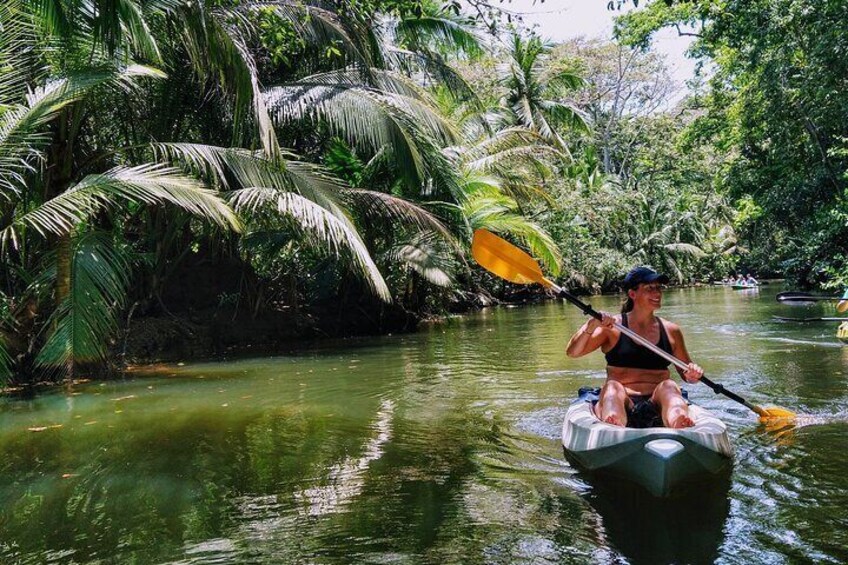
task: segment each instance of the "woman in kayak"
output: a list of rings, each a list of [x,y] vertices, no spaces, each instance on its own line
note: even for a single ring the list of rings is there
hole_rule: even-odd
[[[627,296],[620,315],[614,317],[602,311],[602,321],[591,318],[571,338],[567,347],[568,357],[581,357],[599,348],[604,352],[607,362],[607,379],[595,408],[596,415],[603,421],[619,426],[648,427],[663,425],[673,428],[684,428],[694,425],[688,414],[688,407],[679,387],[670,377],[669,362],[629,338],[614,327],[614,322],[618,322],[689,365],[686,371],[678,370],[685,382],[696,383],[704,373],[700,366],[691,362],[680,328],[675,324],[655,316],[655,311],[661,307],[663,286],[669,278],[645,267],[637,267],[626,275],[623,286]]]

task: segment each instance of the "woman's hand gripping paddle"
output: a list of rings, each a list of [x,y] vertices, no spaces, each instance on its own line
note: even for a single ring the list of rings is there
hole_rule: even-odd
[[[601,320],[601,314],[545,277],[538,263],[529,255],[503,239],[485,230],[480,229],[475,231],[472,244],[472,256],[483,267],[492,273],[508,281],[518,284],[526,284],[537,283],[553,290],[562,298],[581,309],[585,314]],[[703,376],[700,380],[715,392],[722,394],[757,413],[761,422],[767,423],[775,419],[794,419],[796,415],[791,411],[780,407],[764,408],[747,401],[743,398]],[[638,334],[618,323],[614,323],[617,329],[641,345],[667,360],[679,368],[686,370],[689,365],[664,351]]]

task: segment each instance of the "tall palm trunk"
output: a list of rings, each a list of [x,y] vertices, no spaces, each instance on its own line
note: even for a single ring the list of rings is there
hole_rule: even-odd
[[[70,295],[71,267],[71,235],[67,234],[59,237],[56,247],[56,270],[55,293],[55,299],[57,306],[63,302]]]
[[[48,172],[45,182],[45,201],[53,198],[65,192],[70,187],[73,177],[74,170],[73,153],[73,139],[80,126],[81,111],[69,108],[64,111],[57,121],[58,125],[52,146],[48,154]],[[56,278],[54,290],[55,303],[58,308],[71,293],[72,247],[72,233],[67,233],[59,236],[56,245]],[[72,357],[68,362],[66,369],[66,380],[73,379],[74,363]]]
[[[49,153],[48,172],[45,182],[45,201],[55,198],[65,192],[70,186],[72,178],[73,163],[71,143],[67,139],[67,124],[66,119],[61,119],[56,137]],[[57,305],[70,294],[70,258],[71,248],[70,243],[71,237],[70,233],[59,236],[57,244],[57,276],[55,286]]]

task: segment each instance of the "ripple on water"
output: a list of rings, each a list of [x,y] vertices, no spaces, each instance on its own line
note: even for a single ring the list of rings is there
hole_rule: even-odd
[[[562,430],[562,426],[566,411],[566,406],[553,406],[531,412],[520,417],[515,425],[516,429],[543,438],[551,440],[560,440]]]

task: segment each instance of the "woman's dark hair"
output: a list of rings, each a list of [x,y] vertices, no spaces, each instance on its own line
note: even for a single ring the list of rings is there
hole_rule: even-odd
[[[633,309],[634,305],[633,299],[627,293],[626,297],[622,303],[621,309],[621,313],[624,314],[629,313]],[[629,288],[625,291],[629,293]]]

